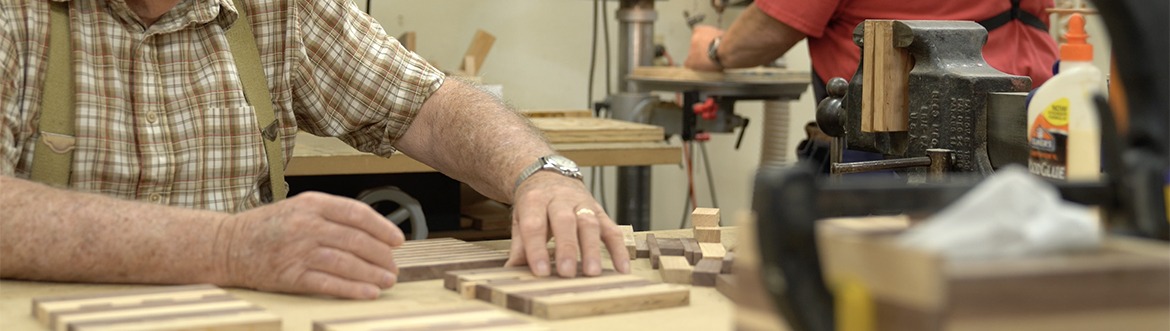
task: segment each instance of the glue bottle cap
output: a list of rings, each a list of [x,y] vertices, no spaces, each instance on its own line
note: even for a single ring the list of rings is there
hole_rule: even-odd
[[[1080,13],[1073,13],[1069,19],[1067,32],[1065,35],[1066,42],[1060,45],[1060,59],[1063,61],[1091,61],[1093,58],[1093,50],[1092,45],[1087,43],[1088,36],[1085,31],[1085,19]]]

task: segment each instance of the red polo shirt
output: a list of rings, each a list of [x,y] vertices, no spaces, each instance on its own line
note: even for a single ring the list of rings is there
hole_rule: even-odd
[[[935,20],[985,20],[1010,9],[1012,4],[1007,0],[967,1],[951,0],[757,0],[755,5],[765,13],[807,35],[812,66],[822,80],[827,82],[832,77],[851,78],[858,67],[860,57],[859,48],[852,42],[852,33],[856,26],[866,19]],[[1048,33],[1027,25],[1017,20],[1012,21],[989,32],[988,41],[983,49],[985,59],[991,66],[1006,73],[1032,77],[1034,87],[1038,87],[1052,76],[1052,67],[1057,59],[1057,45]],[[1038,17],[1047,24],[1049,15],[1043,9],[1053,7],[1053,0],[1022,0],[1020,8]]]

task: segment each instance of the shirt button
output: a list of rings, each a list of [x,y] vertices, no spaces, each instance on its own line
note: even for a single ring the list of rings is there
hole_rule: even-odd
[[[149,197],[150,202],[156,203],[160,201],[161,201],[161,195],[156,193],[152,194]]]
[[[153,123],[157,122],[158,118],[157,114],[155,112],[151,112],[147,114],[147,120],[149,123]]]

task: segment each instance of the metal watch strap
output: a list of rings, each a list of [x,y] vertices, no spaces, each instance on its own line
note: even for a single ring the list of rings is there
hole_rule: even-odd
[[[716,36],[709,45],[707,55],[710,61],[721,69],[725,67],[724,66],[721,61],[718,54],[718,48],[721,42],[721,36]]]
[[[571,160],[555,154],[539,157],[535,162],[523,169],[516,181],[513,188],[514,192],[523,182],[536,173],[542,170],[549,170],[565,176],[581,180],[582,176],[579,170]],[[564,170],[556,168],[549,168],[550,164],[555,166],[555,158],[560,158],[570,163],[573,171]]]

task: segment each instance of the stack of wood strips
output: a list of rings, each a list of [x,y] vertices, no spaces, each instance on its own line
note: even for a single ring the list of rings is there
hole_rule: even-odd
[[[445,272],[455,270],[471,269],[503,266],[508,257],[508,252],[504,250],[494,250],[460,240],[448,238],[408,241],[400,247],[394,250],[395,261],[399,267],[398,282],[405,282],[436,279],[442,278]]]
[[[472,297],[519,312],[546,319],[560,319],[656,309],[689,305],[690,291],[687,287],[656,282],[634,275],[620,274],[610,270],[603,271],[602,276],[592,277],[560,278],[555,276],[536,278],[524,267],[514,267],[459,271],[448,273],[444,283],[447,288],[459,292],[465,297]]]
[[[458,306],[454,307],[440,307],[381,315],[319,321],[315,321],[313,325],[313,331],[380,331],[409,330],[413,331],[432,330],[452,331],[463,330],[489,331],[500,330],[535,331],[548,329],[510,315],[504,311],[483,306]]]
[[[655,142],[664,140],[664,128],[657,126],[609,119],[588,117],[546,117],[530,119],[535,126],[544,132],[550,142],[555,144],[564,143],[593,143],[616,142]]]
[[[33,316],[52,331],[149,330],[236,330],[277,331],[281,329],[281,319],[259,307],[234,297],[222,289],[211,285],[191,285],[144,289],[109,293],[33,298]]]

